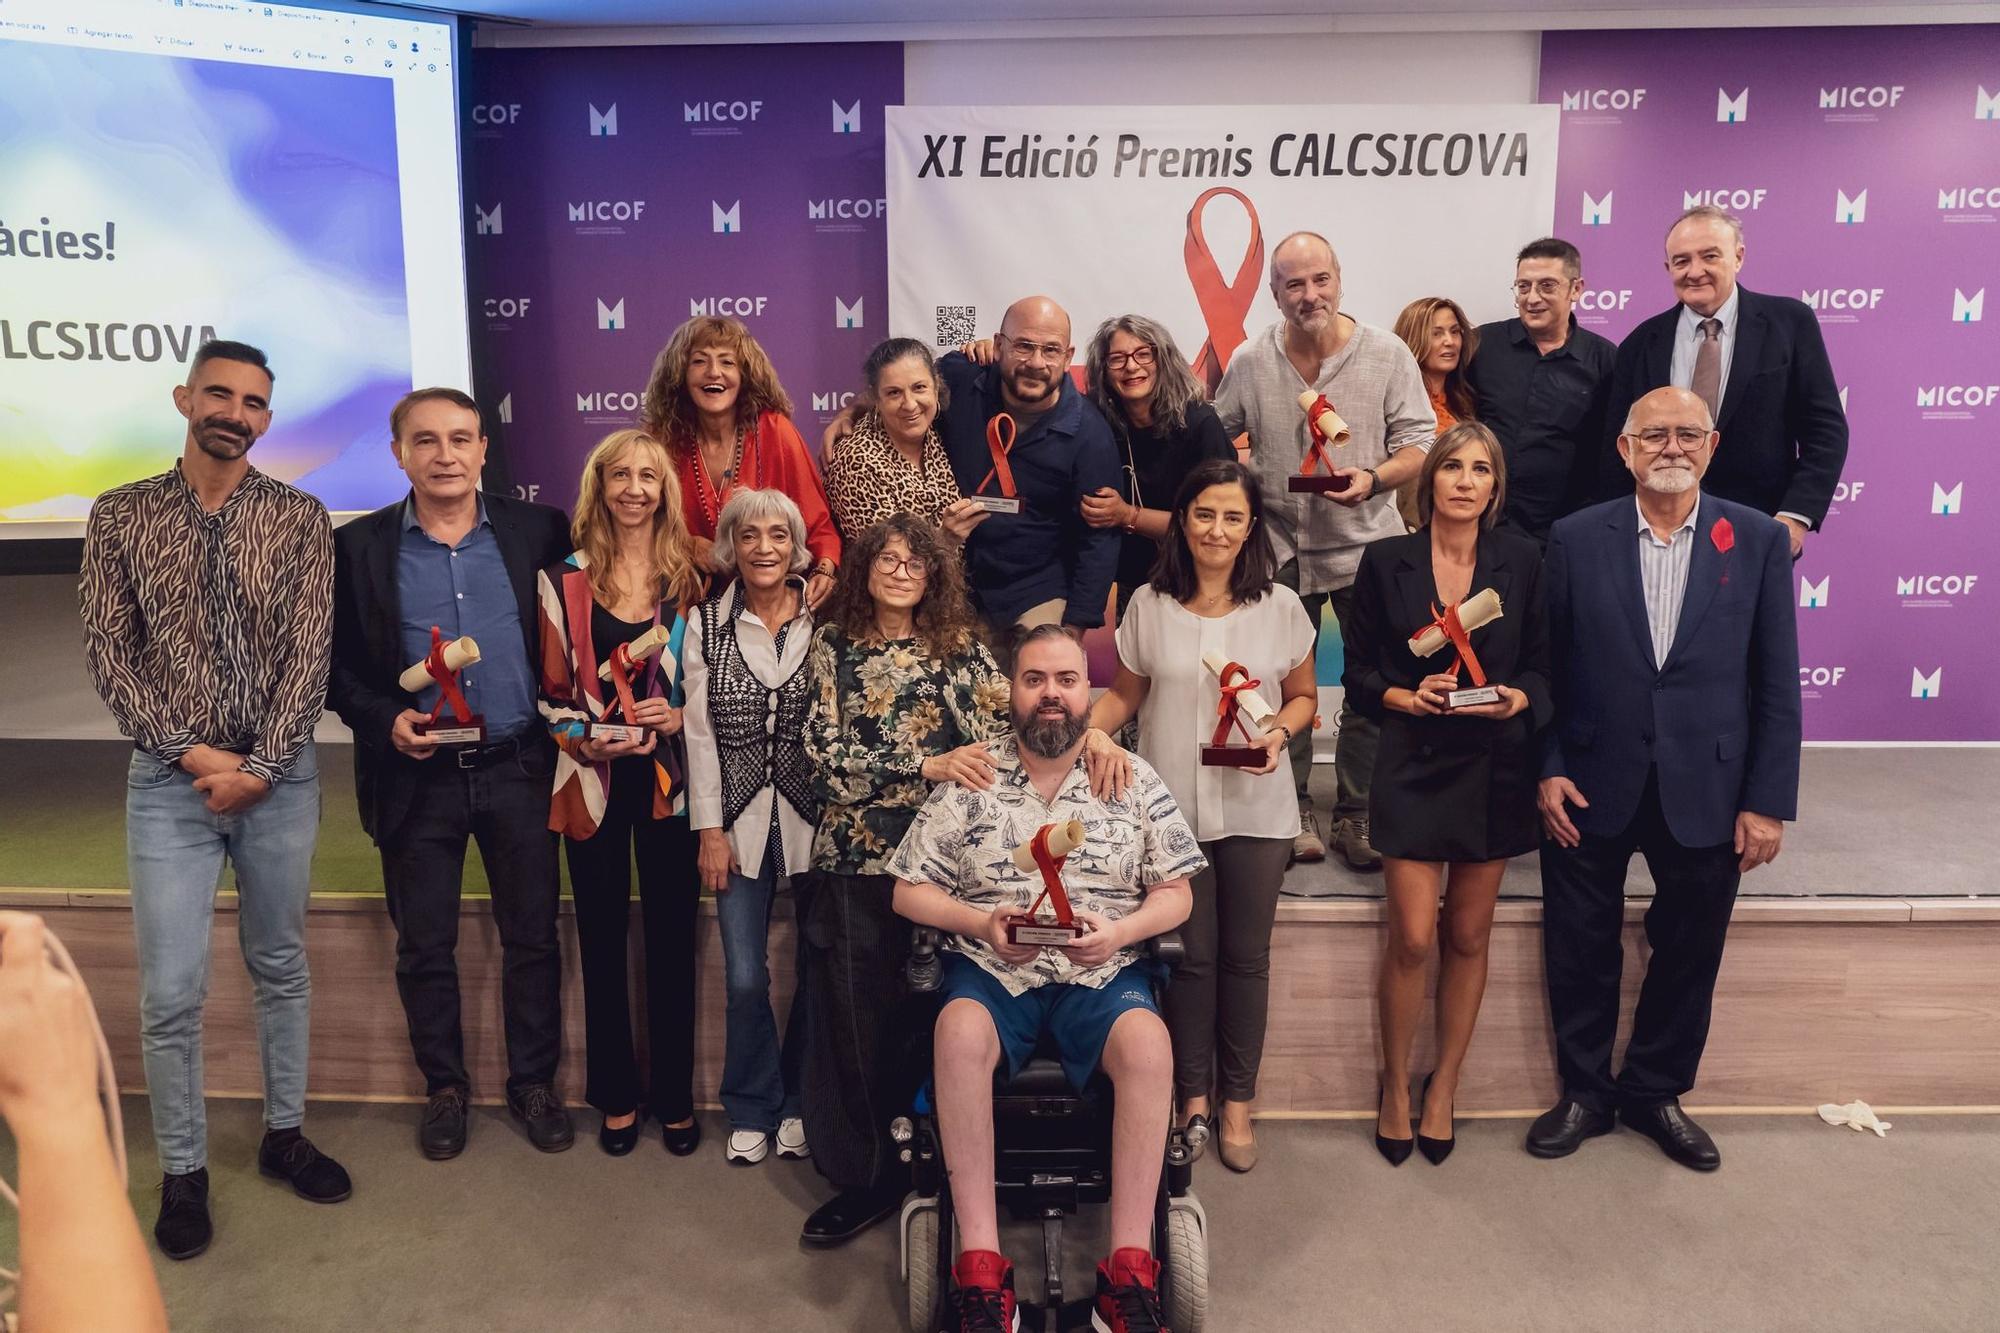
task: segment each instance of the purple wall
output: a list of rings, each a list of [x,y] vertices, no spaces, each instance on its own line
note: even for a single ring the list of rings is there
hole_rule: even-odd
[[[1589,288],[1578,320],[1613,340],[1674,301],[1662,264],[1664,230],[1686,204],[1714,202],[1740,215],[1747,231],[1743,285],[1815,305],[1848,410],[1853,441],[1842,484],[1823,532],[1811,538],[1795,573],[1807,739],[1872,741],[2000,740],[2000,693],[1986,659],[2000,621],[2000,540],[1990,459],[2000,428],[2000,27],[1948,27],[1548,33],[1543,39],[1540,100],[1562,105],[1556,228],[1583,248]]]

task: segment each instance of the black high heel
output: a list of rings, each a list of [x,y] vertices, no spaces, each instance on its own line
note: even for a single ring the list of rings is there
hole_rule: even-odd
[[[1401,1166],[1410,1156],[1414,1147],[1413,1139],[1392,1139],[1381,1134],[1379,1129],[1381,1109],[1386,1095],[1385,1089],[1378,1083],[1378,1126],[1374,1138],[1376,1148],[1383,1158],[1393,1166]]]
[[[1455,1145],[1455,1115],[1453,1121],[1453,1137],[1439,1139],[1426,1136],[1419,1132],[1416,1136],[1416,1145],[1433,1165],[1440,1165],[1451,1153]],[[1435,1071],[1426,1077],[1423,1087],[1423,1100],[1427,1105],[1429,1092]]]

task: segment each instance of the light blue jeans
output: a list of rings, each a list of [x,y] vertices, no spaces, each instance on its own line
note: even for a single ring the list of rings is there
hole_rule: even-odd
[[[726,891],[715,896],[725,966],[726,992],[725,1050],[719,1093],[731,1129],[774,1133],[781,1119],[800,1116],[799,1070],[802,1053],[800,1025],[803,1006],[794,998],[781,1039],[771,1000],[768,961],[768,933],[778,884],[770,854],[755,879],[731,872]]]
[[[316,751],[310,743],[262,802],[237,816],[211,814],[189,773],[135,750],[128,771],[127,815],[128,859],[139,969],[142,1048],[157,1148],[163,1172],[183,1175],[207,1165],[202,1048],[203,1013],[208,984],[213,907],[225,858],[235,865],[239,897],[238,928],[243,957],[252,979],[265,1094],[265,1123],[271,1130],[297,1127],[303,1120],[308,1054],[310,979],[304,941],[306,908],[320,809]]]

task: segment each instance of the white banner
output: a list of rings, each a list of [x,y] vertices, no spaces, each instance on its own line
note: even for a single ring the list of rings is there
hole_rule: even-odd
[[[1329,237],[1341,260],[1345,312],[1386,329],[1411,299],[1439,294],[1457,300],[1476,323],[1510,316],[1514,254],[1523,243],[1552,232],[1559,109],[1551,105],[1496,106],[1194,107],[886,107],[891,332],[945,347],[994,333],[1009,302],[1039,292],[1062,303],[1072,315],[1079,360],[1097,323],[1115,314],[1140,313],[1162,320],[1211,384],[1241,341],[1279,317],[1268,290],[1269,251],[1289,232],[1308,229]]]

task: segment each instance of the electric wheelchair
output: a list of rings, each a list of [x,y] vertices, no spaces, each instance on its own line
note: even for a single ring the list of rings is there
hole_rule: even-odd
[[[993,1105],[996,1202],[1002,1217],[1040,1221],[1042,1232],[1042,1300],[1020,1302],[1021,1328],[1051,1332],[1088,1326],[1091,1292],[1069,1301],[1064,1290],[1062,1233],[1065,1219],[1085,1204],[1107,1204],[1111,1195],[1112,1084],[1100,1068],[1081,1095],[1072,1089],[1046,1041],[1012,1078],[996,1068]],[[891,1133],[912,1172],[913,1190],[900,1216],[901,1259],[911,1333],[935,1333],[946,1325],[948,1292],[957,1255],[954,1212],[928,1078],[911,1115],[892,1122]],[[1202,1333],[1207,1318],[1207,1219],[1191,1188],[1192,1167],[1205,1146],[1206,1130],[1198,1128],[1194,1138],[1178,1127],[1170,1128],[1152,1230],[1153,1255],[1160,1262],[1159,1293],[1172,1333]],[[938,1014],[940,932],[926,927],[917,929],[907,977],[913,1003],[925,1006],[932,1021]],[[1169,970],[1183,957],[1180,938],[1169,931],[1138,947],[1155,965],[1155,998],[1161,998]]]

